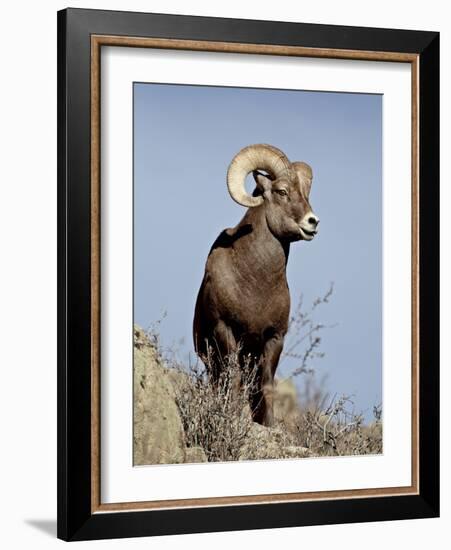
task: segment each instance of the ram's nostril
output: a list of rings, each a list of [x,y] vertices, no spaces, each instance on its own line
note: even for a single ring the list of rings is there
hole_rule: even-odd
[[[319,219],[317,219],[317,218],[313,216],[308,218],[308,221],[310,224],[315,226],[318,225],[319,221]]]

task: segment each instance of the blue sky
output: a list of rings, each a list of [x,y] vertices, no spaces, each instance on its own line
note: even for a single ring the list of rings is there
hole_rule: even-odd
[[[242,147],[254,143],[269,143],[283,150],[292,161],[301,160],[312,165],[314,177],[310,201],[321,221],[318,236],[311,242],[293,243],[287,271],[293,306],[302,292],[306,306],[334,284],[334,292],[330,302],[318,309],[315,320],[334,327],[323,330],[321,349],[326,356],[313,362],[317,381],[327,375],[327,388],[331,393],[354,395],[355,407],[371,419],[373,405],[382,402],[382,101],[381,95],[234,88],[134,83],[134,321],[145,328],[168,313],[160,328],[163,345],[168,346],[177,343],[183,356],[193,351],[191,334],[194,306],[210,246],[221,231],[238,223],[246,211],[229,198],[226,186],[226,173],[229,162]],[[277,372],[287,376],[295,365],[286,361]]]

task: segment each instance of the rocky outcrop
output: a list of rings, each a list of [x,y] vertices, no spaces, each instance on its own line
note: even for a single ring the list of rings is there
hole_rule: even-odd
[[[174,390],[166,369],[161,363],[154,346],[149,341],[143,330],[135,325],[134,332],[134,460],[134,465],[180,463],[185,462],[185,449],[183,427],[175,400]]]
[[[194,463],[207,462],[207,457],[204,451],[201,447],[189,447],[185,449],[185,462],[188,463]]]
[[[285,431],[280,428],[267,428],[254,422],[248,436],[246,442],[241,450],[240,460],[254,460],[291,458],[302,458],[310,456],[307,448],[295,445]]]

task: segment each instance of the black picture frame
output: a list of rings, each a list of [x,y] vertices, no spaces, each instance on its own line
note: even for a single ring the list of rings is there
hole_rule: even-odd
[[[439,33],[431,32],[199,17],[77,9],[58,11],[58,537],[65,540],[75,540],[191,533],[434,517],[439,516]],[[349,51],[398,52],[418,55],[419,65],[419,134],[419,371],[419,492],[415,495],[385,496],[353,499],[349,498],[326,500],[128,511],[97,513],[92,511],[91,366],[92,341],[91,320],[91,95],[91,35],[103,35],[292,46]]]

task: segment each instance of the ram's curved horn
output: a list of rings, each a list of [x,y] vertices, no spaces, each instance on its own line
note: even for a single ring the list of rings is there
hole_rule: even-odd
[[[239,204],[246,207],[253,207],[261,205],[264,200],[262,196],[252,196],[245,190],[245,179],[248,174],[255,170],[263,170],[269,173],[274,180],[284,176],[291,180],[293,176],[293,171],[290,162],[283,152],[275,147],[264,144],[257,144],[245,147],[234,157],[230,164],[227,175],[227,184],[229,192],[232,198]]]
[[[310,192],[312,183],[313,175],[312,169],[309,165],[304,162],[293,162],[292,165],[296,173],[298,178],[301,191],[305,196],[308,200]]]

